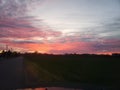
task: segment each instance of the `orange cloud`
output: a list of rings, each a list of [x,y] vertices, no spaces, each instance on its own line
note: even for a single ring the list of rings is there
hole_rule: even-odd
[[[15,46],[21,48],[26,49],[26,51],[31,51],[29,52],[33,51],[31,52],[37,51],[41,53],[52,53],[56,54],[69,53],[81,53],[79,52],[83,53],[81,52],[87,53],[89,49],[90,51],[91,49],[90,45],[84,42],[73,42],[75,43],[71,42],[67,42],[69,43],[39,43],[41,44],[37,43],[35,43],[31,44],[33,43],[23,44],[13,44],[13,46]],[[12,46],[12,44],[10,45]]]

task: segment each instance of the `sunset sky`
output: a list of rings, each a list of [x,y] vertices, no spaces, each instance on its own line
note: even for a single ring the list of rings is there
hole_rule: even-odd
[[[10,49],[11,48],[16,51],[25,52],[32,52],[37,51],[41,53],[52,53],[56,54],[73,53],[96,53],[94,54],[101,53],[116,53],[114,52],[120,53],[120,0],[0,0],[0,50],[4,50],[6,45],[8,45]]]

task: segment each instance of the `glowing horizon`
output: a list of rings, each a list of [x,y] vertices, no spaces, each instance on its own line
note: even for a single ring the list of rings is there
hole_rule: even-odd
[[[0,50],[6,49],[5,48],[6,44],[7,45],[14,50],[22,52],[32,52],[37,51],[41,53],[51,53],[55,54],[74,53],[82,54],[83,53],[97,54],[102,53],[120,53],[120,1],[118,0],[90,0],[92,1],[86,0],[0,0]]]

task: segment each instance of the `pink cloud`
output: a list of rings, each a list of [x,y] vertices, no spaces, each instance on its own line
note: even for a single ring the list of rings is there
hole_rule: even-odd
[[[55,31],[51,29],[51,31],[49,28],[45,28],[41,27],[37,28],[31,25],[31,21],[30,23],[29,20],[26,20],[22,19],[24,20],[10,19],[12,18],[5,20],[0,21],[0,33],[1,31],[0,36],[2,38],[8,37],[7,38],[9,37],[12,38],[10,37],[15,38],[22,38],[37,37],[44,37],[53,36],[57,36],[61,35],[61,32]]]
[[[108,36],[110,37],[102,37],[98,34],[100,33],[101,35],[109,31],[118,30],[119,30],[119,25],[114,27],[114,23],[113,25],[107,25],[107,27],[109,26],[110,28],[107,28],[105,32],[100,28],[99,33],[97,29],[99,29],[98,27],[94,29],[93,27],[92,31],[93,29],[92,33],[90,28],[89,34],[88,32],[75,32],[71,34],[63,36],[62,33],[63,32],[53,30],[52,28],[48,27],[45,25],[47,27],[42,26],[44,20],[38,20],[31,16],[28,16],[27,11],[28,13],[28,9],[34,8],[29,6],[35,6],[39,0],[25,0],[21,2],[21,0],[17,0],[19,1],[17,3],[16,0],[6,0],[5,3],[6,4],[2,4],[4,0],[0,0],[0,45],[0,49],[3,49],[6,44],[12,48],[16,50],[18,49],[21,51],[38,51],[44,53],[54,53],[58,54],[69,53],[102,53],[115,52],[119,52],[120,50],[120,40],[118,39],[110,39],[112,38],[109,34]],[[41,23],[42,24],[38,27],[36,27],[31,23],[34,23],[32,21]],[[46,39],[50,37],[54,37],[50,41]],[[37,38],[41,38],[44,40],[41,40],[33,39],[37,37]],[[118,38],[118,36],[114,36],[114,38]],[[106,26],[106,25],[104,26],[105,28]],[[35,3],[30,3],[33,2]]]

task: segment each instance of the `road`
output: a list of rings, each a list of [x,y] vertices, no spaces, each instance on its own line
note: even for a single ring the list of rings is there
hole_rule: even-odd
[[[24,86],[24,76],[23,61],[23,57],[16,57],[16,58],[1,60],[0,61],[0,90],[6,90],[4,89],[9,90],[10,90],[14,88],[20,88]]]
[[[17,58],[6,59],[2,60],[4,59],[0,59],[0,90],[13,90],[17,89],[18,90],[23,90],[18,88],[24,88],[24,87],[26,88],[25,75],[25,68],[24,61],[23,57],[15,57]],[[35,88],[35,86],[40,87],[48,87],[48,90],[103,90],[103,89],[105,90],[120,90],[120,88],[118,89],[116,88],[118,87],[113,88],[115,87],[112,88],[112,87],[91,85],[87,84],[89,85],[85,84],[77,84],[79,85],[75,84],[76,85],[72,84],[56,83],[57,82],[53,83],[55,82],[51,83],[53,82],[44,83],[42,82],[37,85],[30,85],[32,86],[27,85],[27,86]],[[67,86],[71,87],[82,88],[84,89],[73,89],[67,88],[69,89],[65,88],[57,88],[54,86],[60,87],[58,86],[63,87],[69,87]],[[39,89],[32,89],[35,90],[47,90],[44,88],[40,88],[42,89],[37,88]],[[22,89],[24,90],[28,90],[28,89]],[[44,71],[44,72],[48,73],[45,71]],[[31,88],[30,90],[32,90]],[[52,86],[54,87],[51,87]]]

